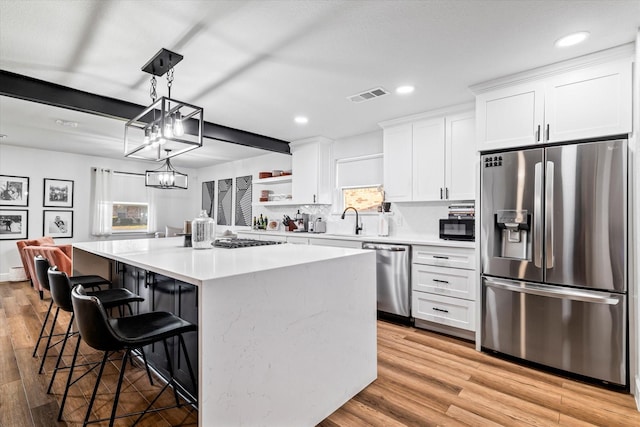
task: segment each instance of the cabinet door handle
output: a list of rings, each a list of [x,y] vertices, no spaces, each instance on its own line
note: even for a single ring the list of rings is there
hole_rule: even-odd
[[[445,189],[445,197],[448,201],[449,197],[449,190],[447,186]]]
[[[433,255],[433,258],[440,259],[450,259],[448,258],[450,257],[446,256]]]
[[[449,282],[444,280],[438,279],[432,279],[433,282],[441,283],[445,284],[449,284]]]
[[[537,127],[537,128],[535,136],[536,138],[536,142],[539,142],[540,140],[540,128],[541,128],[539,124]]]
[[[440,188],[440,199],[443,199],[443,188]]]
[[[548,123],[546,126],[546,140],[547,142],[550,138],[550,126]]]
[[[313,203],[316,203],[316,196],[314,193],[313,198]]]
[[[432,309],[436,311],[445,313],[449,313],[449,311],[444,309],[441,309],[436,307],[432,307]]]

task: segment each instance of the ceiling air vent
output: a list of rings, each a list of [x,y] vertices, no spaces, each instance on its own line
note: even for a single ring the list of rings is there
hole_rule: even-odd
[[[346,97],[351,101],[357,103],[363,102],[369,100],[374,99],[381,96],[389,94],[382,86],[377,88],[371,89],[361,93]]]

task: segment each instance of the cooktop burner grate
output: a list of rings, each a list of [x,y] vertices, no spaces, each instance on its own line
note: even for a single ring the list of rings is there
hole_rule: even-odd
[[[262,246],[273,245],[282,243],[283,242],[271,241],[266,241],[251,239],[218,239],[213,243],[214,247],[231,249],[249,247]]]

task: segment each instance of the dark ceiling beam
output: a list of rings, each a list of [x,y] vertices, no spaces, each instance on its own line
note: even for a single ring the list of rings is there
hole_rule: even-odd
[[[20,99],[83,112],[126,121],[138,115],[146,107],[126,101],[90,93],[3,70],[0,70],[0,95],[7,96]],[[280,153],[290,154],[289,143],[285,141],[204,121],[203,137]]]

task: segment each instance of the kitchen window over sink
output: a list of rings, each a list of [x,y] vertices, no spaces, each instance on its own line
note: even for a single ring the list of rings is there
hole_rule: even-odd
[[[370,155],[350,158],[340,159],[336,161],[336,188],[338,192],[336,204],[341,212],[347,207],[351,206],[357,209],[358,212],[367,213],[377,212],[378,206],[384,201],[384,192],[381,184],[382,180],[382,154]]]

